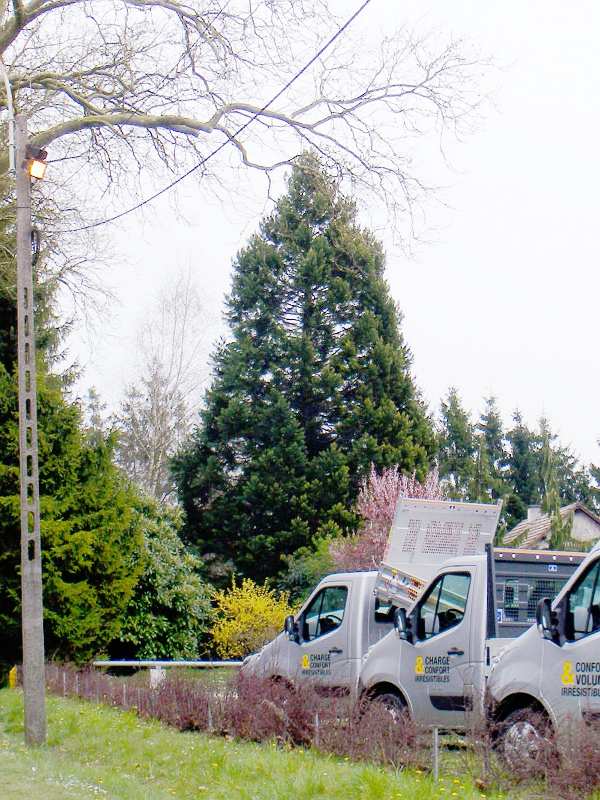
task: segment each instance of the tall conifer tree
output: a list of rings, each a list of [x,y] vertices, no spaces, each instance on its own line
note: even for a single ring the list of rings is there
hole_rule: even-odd
[[[462,406],[461,399],[456,388],[450,387],[445,401],[441,402],[441,429],[439,439],[439,468],[440,478],[446,482],[449,495],[454,499],[465,500],[473,499],[470,491],[476,481],[478,447],[475,437],[474,427],[469,414]]]
[[[476,433],[479,443],[478,470],[483,473],[481,477],[482,491],[479,499],[483,499],[485,495],[494,501],[504,496],[508,490],[505,481],[505,474],[507,469],[508,457],[504,447],[504,434],[502,420],[495,396],[491,395],[485,400],[485,407],[476,426]]]
[[[47,275],[43,250],[35,263],[34,278],[40,507],[45,648],[47,657],[87,660],[104,651],[111,638],[117,633],[141,569],[132,561],[132,552],[140,548],[142,540],[140,525],[135,522],[133,505],[138,499],[113,463],[114,436],[88,436],[83,426],[79,406],[68,399],[69,375],[62,377],[49,371],[61,338],[58,322],[53,313],[55,282]],[[21,659],[21,584],[20,573],[21,548],[16,321],[15,205],[6,176],[0,176],[0,192],[6,200],[0,207],[0,630],[3,636],[0,651],[0,673]]]
[[[401,318],[383,277],[384,255],[374,236],[358,227],[355,206],[342,197],[335,182],[326,176],[315,157],[307,154],[297,162],[274,214],[263,221],[259,232],[237,256],[228,312],[231,340],[217,349],[215,377],[192,442],[175,463],[188,521],[187,535],[202,554],[213,553],[217,562],[231,558],[237,570],[258,579],[282,569],[281,557],[308,543],[320,529],[343,531],[354,528],[355,516],[350,510],[361,479],[373,462],[378,468],[398,464],[406,471],[424,475],[434,446],[432,432],[410,374],[410,356],[399,330]]]
[[[528,505],[539,504],[542,498],[542,493],[540,469],[540,461],[537,454],[540,449],[538,436],[526,426],[521,413],[518,409],[513,412],[513,429],[507,433],[506,437],[510,447],[509,470],[509,478],[511,489],[506,505],[505,512],[509,529],[526,517]]]

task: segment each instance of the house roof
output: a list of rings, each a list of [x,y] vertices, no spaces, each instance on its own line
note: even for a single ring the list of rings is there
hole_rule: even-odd
[[[530,521],[526,519],[522,521],[504,535],[503,540],[503,545],[508,545],[517,540],[520,548],[525,549],[533,549],[550,533],[551,519],[548,514],[542,514],[537,519]],[[600,518],[580,502],[576,502],[560,508],[560,514],[563,521],[566,521],[571,513],[582,512],[586,515],[598,525],[600,530]]]

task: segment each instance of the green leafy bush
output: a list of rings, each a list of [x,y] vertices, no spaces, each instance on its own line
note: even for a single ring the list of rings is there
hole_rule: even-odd
[[[161,506],[151,499],[146,499],[135,512],[144,538],[138,557],[142,573],[127,608],[124,622],[118,636],[110,647],[111,656],[117,658],[162,659],[197,659],[199,655],[199,639],[206,630],[210,611],[210,600],[204,584],[198,574],[201,562],[186,550],[178,534],[182,524],[180,509]]]

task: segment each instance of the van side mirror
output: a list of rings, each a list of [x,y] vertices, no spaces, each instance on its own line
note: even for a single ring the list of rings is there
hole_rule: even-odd
[[[289,615],[285,617],[284,626],[284,630],[288,637],[290,639],[297,642],[298,640],[298,627],[294,619],[293,615]]]
[[[548,598],[543,598],[538,603],[536,609],[536,620],[538,631],[543,638],[553,641],[557,641],[558,632],[557,627],[557,617],[551,608],[551,600]]]
[[[407,617],[405,608],[397,608],[394,613],[394,628],[399,639],[412,642],[412,625],[411,620]]]

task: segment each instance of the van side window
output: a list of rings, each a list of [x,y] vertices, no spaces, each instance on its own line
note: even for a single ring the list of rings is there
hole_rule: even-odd
[[[348,592],[347,586],[328,586],[315,596],[304,613],[304,618],[302,626],[302,641],[311,641],[338,628],[343,620]]]
[[[567,640],[572,641],[582,638],[600,629],[600,587],[599,583],[600,565],[600,560],[597,560],[569,593],[566,617],[565,632]]]
[[[417,639],[422,640],[430,638],[459,624],[464,615],[471,578],[470,573],[446,573],[438,578],[419,605],[417,616]]]

